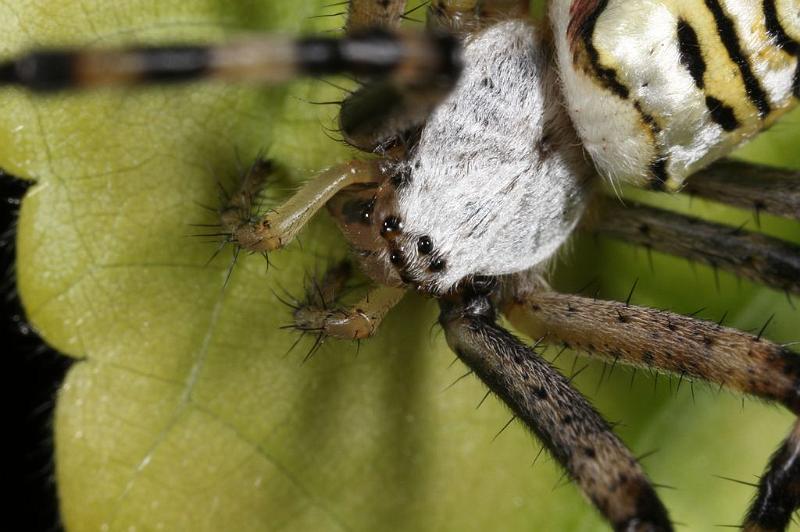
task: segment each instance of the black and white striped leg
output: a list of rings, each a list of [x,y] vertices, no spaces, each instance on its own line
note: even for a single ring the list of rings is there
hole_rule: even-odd
[[[301,76],[320,76],[346,73],[390,80],[399,86],[424,85],[443,79],[456,79],[460,70],[459,43],[451,37],[418,33],[396,34],[380,30],[341,37],[315,37],[296,39],[273,35],[265,35],[220,45],[190,45],[117,49],[67,49],[34,51],[15,59],[0,63],[0,86],[16,86],[35,91],[51,91],[109,86],[182,82],[204,79],[265,84],[281,84]]]
[[[462,361],[473,370],[494,393],[499,396],[542,442],[608,521],[617,531],[640,532],[672,531],[672,527],[666,510],[636,459],[584,397],[570,385],[569,381],[532,350],[495,323],[495,312],[490,298],[485,295],[472,293],[440,300],[441,314],[439,320],[444,328],[448,343]]]
[[[461,65],[460,52],[452,28],[441,27],[427,33],[430,39],[443,42],[451,49],[450,65],[437,76],[412,76],[404,80],[392,78],[376,79],[368,74],[358,78],[365,86],[346,98],[341,107],[339,119],[340,130],[347,143],[366,152],[380,151],[384,153],[395,147],[404,145],[406,140],[414,138],[418,129],[426,120],[435,107],[449,94],[457,80]],[[351,0],[347,31],[355,32],[369,28],[396,28],[404,15],[406,1],[382,0]],[[418,53],[424,56],[427,52],[420,48]]]

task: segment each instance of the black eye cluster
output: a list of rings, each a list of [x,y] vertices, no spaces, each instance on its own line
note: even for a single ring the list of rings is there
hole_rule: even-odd
[[[404,254],[395,244],[397,237],[402,233],[403,227],[402,221],[399,217],[391,215],[384,219],[380,231],[381,236],[390,243],[390,252],[389,259],[391,263],[401,269],[401,277],[404,282],[413,282],[407,272],[402,271],[406,265],[406,260]],[[417,251],[421,255],[431,255],[435,249],[431,237],[424,235],[418,238],[416,242]],[[435,273],[443,271],[446,267],[446,261],[440,257],[433,257],[428,266],[428,271]]]

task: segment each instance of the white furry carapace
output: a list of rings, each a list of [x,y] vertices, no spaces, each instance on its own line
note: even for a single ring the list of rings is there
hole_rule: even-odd
[[[798,41],[800,37],[800,1],[792,0],[554,0],[550,9],[551,33],[521,21],[498,22],[467,40],[464,53],[465,69],[456,88],[427,121],[417,148],[402,169],[409,177],[396,193],[394,213],[402,223],[402,234],[393,240],[394,252],[402,254],[402,273],[430,291],[443,292],[471,275],[504,275],[535,268],[551,258],[572,232],[580,218],[594,173],[612,181],[669,190],[679,189],[685,177],[732,150],[789,109],[798,98]],[[420,239],[429,244],[420,252]]]
[[[585,189],[591,175],[563,107],[559,103],[558,81],[549,50],[541,44],[536,31],[524,22],[512,21],[495,25],[470,41],[465,50],[466,68],[456,89],[428,120],[416,151],[408,162],[409,182],[398,194],[399,214],[406,233],[430,236],[438,257],[446,261],[446,267],[434,277],[439,288],[446,289],[472,273],[495,275],[524,270],[549,258],[573,230],[582,212]],[[412,251],[408,260],[412,276],[426,276],[425,265]]]

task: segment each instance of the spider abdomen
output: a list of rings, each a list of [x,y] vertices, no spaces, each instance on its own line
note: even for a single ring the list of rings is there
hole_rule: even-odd
[[[552,2],[551,12],[559,65],[569,112],[585,148],[604,177],[654,189],[679,190],[685,178],[750,139],[794,106],[800,93],[800,67],[798,63],[800,24],[797,0],[738,1],[718,0],[627,2],[623,0],[575,0],[571,2]]]

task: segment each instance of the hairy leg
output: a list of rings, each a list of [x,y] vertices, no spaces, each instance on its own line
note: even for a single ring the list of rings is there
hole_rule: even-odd
[[[800,171],[770,167],[741,161],[728,160],[719,162],[693,176],[688,180],[683,192],[746,209],[753,209],[757,214],[763,212],[789,218],[800,219]]]
[[[458,34],[467,34],[479,30],[486,25],[494,21],[512,18],[527,18],[529,13],[529,0],[432,0],[428,10],[428,25],[430,29],[443,30]]]
[[[406,9],[406,0],[350,0],[348,8],[348,17],[346,27],[346,31],[351,34],[361,31],[379,28],[386,29],[395,29],[399,26]]]
[[[367,152],[382,151],[399,143],[405,138],[412,137],[439,103],[448,96],[457,82],[463,66],[460,42],[449,34],[427,33],[427,43],[421,35],[403,42],[405,59],[404,66],[398,67],[397,75],[378,79],[368,73],[358,78],[366,84],[343,100],[338,123],[344,140],[353,146]],[[392,52],[376,48],[371,51],[379,56]]]
[[[631,305],[623,302],[602,300],[547,291],[521,294],[503,306],[503,312],[513,324],[525,333],[552,343],[563,343],[572,348],[624,363],[659,369],[720,384],[737,391],[780,402],[800,415],[800,355],[765,339],[714,323],[665,311]]]
[[[457,72],[460,68],[460,58],[455,56],[448,68],[440,68],[442,75],[425,83],[413,83],[399,84],[392,81],[368,85],[345,100],[342,106],[340,117],[340,128],[346,141],[352,145],[365,151],[384,150],[395,145],[405,137],[413,137],[414,130],[423,123],[439,103],[449,94],[457,80]],[[432,36],[451,34],[463,37],[480,30],[488,24],[510,18],[528,18],[528,0],[433,0],[428,7],[428,27]],[[444,51],[449,47],[446,39],[441,46]],[[372,3],[365,2],[372,10],[377,11]]]
[[[672,372],[717,383],[731,389],[781,403],[796,414],[800,414],[800,355],[762,338],[686,316],[622,303],[542,291],[520,295],[504,305],[504,313],[515,326],[534,337],[551,342],[559,342],[576,349],[625,363]],[[773,458],[759,485],[757,497],[748,514],[744,528],[753,532],[784,530],[793,513],[800,505],[800,466],[797,461],[800,456],[800,430],[797,426]]]
[[[788,526],[794,512],[800,505],[800,422],[797,422],[789,435],[780,448],[775,452],[770,461],[766,472],[760,479],[757,496],[751,505],[742,528],[746,532],[777,532],[785,530]]]
[[[672,212],[627,201],[625,205],[613,200],[604,200],[597,221],[588,226],[593,231],[658,251],[683,257],[731,272],[744,278],[789,292],[800,293],[800,246],[758,233],[714,223]]]
[[[439,300],[442,309],[440,320],[451,348],[512,410],[531,429],[616,530],[631,532],[651,532],[672,530],[668,514],[637,461],[602,418],[582,395],[570,385],[568,380],[537,354],[495,323],[495,314],[490,299],[477,293],[460,299]]]

